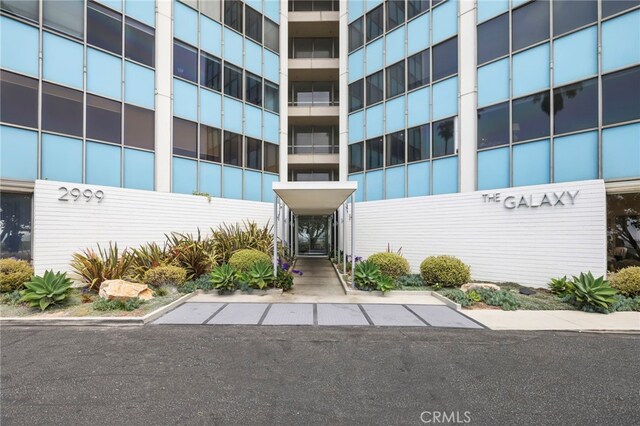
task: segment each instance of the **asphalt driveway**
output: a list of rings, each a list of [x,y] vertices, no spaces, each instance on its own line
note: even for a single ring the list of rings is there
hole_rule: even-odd
[[[636,335],[439,329],[423,327],[321,327],[243,326],[201,327],[168,325],[125,328],[54,327],[5,328],[1,329],[1,425],[96,425],[251,424],[264,425],[287,424],[419,424],[444,411],[447,420],[470,420],[472,424],[502,425],[581,424],[632,425],[640,418],[639,369],[640,337]]]

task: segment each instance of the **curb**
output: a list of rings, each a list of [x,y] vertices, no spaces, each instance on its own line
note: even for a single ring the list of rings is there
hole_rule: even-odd
[[[369,296],[371,297],[375,296],[380,297],[399,295],[407,295],[409,294],[419,296],[432,296],[442,302],[449,307],[457,311],[462,311],[461,305],[443,296],[436,292],[428,291],[412,291],[392,290],[384,294],[379,291],[365,291],[352,289],[344,280],[341,273],[333,262],[331,263],[339,279],[345,293],[347,295]]]
[[[49,318],[25,317],[14,317],[0,318],[0,325],[3,326],[142,326],[156,319],[165,313],[175,308],[197,294],[199,290],[185,295],[178,299],[147,314],[141,317],[53,317]]]

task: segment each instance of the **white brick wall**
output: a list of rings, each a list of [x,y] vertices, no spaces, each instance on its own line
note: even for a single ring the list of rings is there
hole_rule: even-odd
[[[402,253],[409,261],[414,272],[419,272],[420,262],[427,256],[445,254],[457,256],[470,265],[473,279],[500,282],[510,281],[532,286],[543,286],[553,277],[591,271],[598,276],[606,273],[606,208],[604,182],[599,180],[521,187],[508,189],[357,203],[355,215],[356,233],[355,255],[365,257],[379,251],[385,251],[389,243],[394,251],[402,247]],[[501,203],[483,203],[482,193],[500,192],[503,199],[509,195],[532,194],[540,197],[543,193],[580,190],[574,205],[532,208],[506,209]]]
[[[264,224],[272,219],[273,208],[271,203],[212,198],[210,203],[205,197],[189,195],[146,191],[38,180],[35,185],[33,235],[33,262],[36,273],[42,273],[47,269],[67,271],[72,254],[87,247],[108,246],[109,241],[117,242],[120,249],[151,241],[164,242],[164,233],[177,232],[196,233],[198,228],[207,235],[211,227],[216,228],[222,223],[233,224],[249,219]],[[62,186],[81,189],[104,190],[105,198],[100,204],[94,199],[88,202],[82,198],[65,202],[57,200],[64,193],[58,189]]]

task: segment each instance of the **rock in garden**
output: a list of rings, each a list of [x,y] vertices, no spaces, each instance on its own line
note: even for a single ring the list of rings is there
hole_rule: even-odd
[[[501,290],[500,287],[494,284],[484,283],[469,283],[462,285],[460,289],[464,292],[467,292],[471,290],[488,289],[497,291]]]
[[[143,300],[148,300],[154,297],[151,289],[149,289],[147,285],[143,284],[134,283],[119,279],[115,280],[106,280],[100,285],[99,296],[108,300],[126,300],[136,298]]]

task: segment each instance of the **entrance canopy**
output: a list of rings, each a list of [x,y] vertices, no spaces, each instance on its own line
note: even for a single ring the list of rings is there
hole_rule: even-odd
[[[302,216],[324,216],[333,214],[357,189],[357,182],[339,182],[274,182],[271,186],[277,195],[289,208],[294,214]]]

